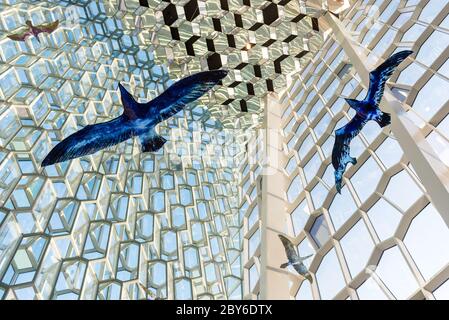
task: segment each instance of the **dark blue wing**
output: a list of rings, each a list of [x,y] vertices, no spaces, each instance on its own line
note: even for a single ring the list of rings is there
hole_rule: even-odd
[[[353,138],[358,135],[368,120],[367,118],[357,113],[349,123],[335,131],[335,141],[332,153],[332,164],[335,170],[335,177],[337,190],[340,194],[341,189],[341,185],[342,177],[345,171],[346,167],[348,163],[352,163],[354,166],[357,162],[356,159],[350,156],[350,144]]]
[[[71,135],[63,140],[54,147],[45,158],[42,163],[42,166],[46,166],[94,153],[102,149],[115,145],[132,137],[133,135],[133,129],[129,126],[127,121],[122,116],[107,122],[91,125],[89,125]]]
[[[412,51],[406,50],[395,53],[391,56],[383,63],[370,73],[370,80],[369,89],[365,100],[369,102],[371,105],[378,106],[381,100],[383,95],[386,82],[393,73],[398,65],[410,55],[414,52]]]
[[[153,113],[155,108],[162,121],[167,119],[179,112],[188,104],[198,99],[217,84],[222,79],[227,75],[227,71],[223,70],[215,70],[213,71],[207,71],[198,73],[187,77],[180,80],[171,86],[158,97],[148,103],[148,107]]]

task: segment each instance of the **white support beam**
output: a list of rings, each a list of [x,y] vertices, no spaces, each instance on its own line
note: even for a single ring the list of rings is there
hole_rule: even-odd
[[[269,299],[278,300],[282,299],[286,300],[290,299],[289,290],[289,273],[279,268],[280,264],[287,261],[283,245],[278,236],[279,233],[283,233],[287,222],[286,219],[284,193],[286,189],[286,178],[281,167],[282,148],[281,123],[281,107],[277,95],[273,93],[267,96],[267,101],[265,109],[264,125],[265,137],[264,141],[265,153],[267,160],[262,179],[261,231],[261,242],[260,259],[261,265],[260,280],[260,298],[263,300]]]

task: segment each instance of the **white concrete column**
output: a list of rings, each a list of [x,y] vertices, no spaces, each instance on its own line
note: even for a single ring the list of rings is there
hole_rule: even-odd
[[[283,153],[282,148],[281,123],[281,107],[277,95],[273,93],[268,95],[265,110],[264,124],[265,138],[264,142],[265,150],[268,162],[264,168],[264,174],[262,178],[261,228],[261,241],[260,260],[261,264],[260,281],[260,299],[290,299],[289,290],[289,273],[284,270],[279,268],[280,264],[286,261],[286,256],[282,242],[278,239],[278,234],[284,232],[287,221],[286,220],[285,203],[284,194],[287,187],[287,180],[281,168]]]

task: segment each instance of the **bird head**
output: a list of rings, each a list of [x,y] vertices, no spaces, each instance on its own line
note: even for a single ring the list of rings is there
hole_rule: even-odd
[[[32,24],[31,20],[26,20],[25,24],[30,27],[32,26]]]

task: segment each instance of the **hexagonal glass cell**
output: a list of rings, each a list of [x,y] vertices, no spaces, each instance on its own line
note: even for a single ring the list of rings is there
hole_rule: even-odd
[[[127,179],[127,183],[125,191],[128,193],[133,194],[140,194],[142,193],[143,175],[140,173],[129,173]]]
[[[99,259],[105,257],[109,241],[110,231],[111,227],[109,223],[105,222],[92,222],[89,227],[89,231],[83,250],[83,257],[87,259]]]
[[[428,204],[412,221],[410,226],[404,238],[404,243],[425,279],[429,280],[432,276],[449,262],[449,253],[446,249],[445,244],[449,242],[449,230],[441,216],[431,204]]]
[[[385,250],[377,266],[374,271],[393,294],[395,298],[401,300],[406,299],[412,295],[419,287],[417,282],[414,276],[397,246]]]
[[[181,187],[180,190],[180,203],[185,206],[194,204],[193,203],[192,190],[188,187]]]
[[[172,173],[170,172],[168,172],[161,175],[161,184],[162,188],[167,189],[173,189],[174,187],[174,178]]]
[[[415,62],[411,64],[401,72],[399,77],[398,78],[397,83],[412,86],[421,78],[426,71],[426,69],[416,62]]]
[[[337,230],[350,218],[357,208],[357,207],[346,185],[341,189],[341,194],[336,194],[329,208],[329,213],[335,228]]]
[[[417,112],[425,121],[430,121],[440,110],[447,102],[449,99],[449,93],[446,89],[449,83],[447,80],[437,74],[435,74],[424,86],[420,91],[417,96],[413,104],[413,110]],[[433,98],[429,101],[428,97],[432,97]],[[448,38],[449,41],[449,35]]]
[[[350,272],[353,278],[360,272],[361,272],[366,265],[371,254],[374,248],[374,243],[362,218],[346,233],[340,241],[342,248]]]
[[[249,291],[252,292],[258,282],[259,278],[259,272],[255,264],[253,264],[249,269],[249,274],[248,272],[249,280]]]
[[[165,258],[169,260],[173,260],[177,259],[178,254],[177,253],[178,248],[177,247],[177,233],[173,231],[168,231],[161,233],[161,248],[162,254]]]
[[[299,146],[298,153],[299,157],[301,160],[305,158],[307,154],[311,151],[315,144],[311,134],[309,134],[303,141],[301,145]]]
[[[292,181],[288,189],[287,190],[287,199],[291,204],[295,200],[303,189],[303,187],[300,176],[298,174]]]
[[[285,169],[288,175],[292,174],[292,173],[297,167],[297,162],[295,157],[291,157],[286,166]]]
[[[136,235],[136,240],[140,239],[146,241],[151,240],[153,239],[154,225],[154,218],[153,214],[149,213],[140,213],[137,218],[136,221],[136,227],[135,231]]]
[[[224,278],[225,282],[225,285],[227,289],[229,299],[232,300],[241,300],[242,298],[242,292],[243,290],[242,283],[238,277],[230,276],[228,276]]]
[[[192,222],[191,227],[192,236],[192,240],[196,242],[204,241],[204,233],[203,224],[199,222]]]
[[[116,274],[116,278],[122,281],[127,281],[131,280],[136,279],[138,275],[139,255],[139,244],[135,243],[122,243],[120,247],[120,251]]]
[[[185,228],[186,224],[186,220],[184,207],[172,207],[171,214],[171,222],[173,227],[178,229],[179,228]]]
[[[341,269],[335,250],[336,249],[331,249],[324,257],[321,262],[320,265],[315,273],[320,294],[322,300],[329,300],[335,297],[335,296],[345,285],[345,283]]]
[[[374,192],[381,178],[383,173],[379,166],[373,158],[369,158],[357,171],[351,178],[351,183],[355,189],[362,203],[367,200],[370,195]]]
[[[433,63],[441,54],[449,44],[449,35],[439,30],[436,30],[428,37],[423,45],[421,45],[420,49],[416,57],[417,60],[421,62],[425,65],[430,67]]]
[[[395,164],[399,162],[403,155],[403,152],[399,144],[395,139],[388,137],[376,150],[376,154],[380,159],[384,165],[388,168],[392,167]]]
[[[384,193],[385,197],[395,204],[404,212],[408,210],[410,206],[414,203],[421,197],[423,193],[422,191],[406,171],[402,170],[391,178],[388,184],[387,188]],[[404,188],[405,185],[408,188]]]
[[[259,219],[259,207],[257,204],[252,210],[248,217],[247,227],[247,231],[249,231],[256,223]]]
[[[108,284],[100,284],[98,289],[97,298],[99,300],[119,300],[121,297],[122,286],[118,283],[115,282]]]
[[[156,212],[164,212],[165,210],[165,192],[163,191],[155,191],[151,193],[150,200],[150,208]]]
[[[78,300],[80,295],[83,282],[85,274],[87,267],[87,262],[82,260],[76,261],[65,261],[63,262],[56,281],[55,288],[52,299],[63,300]]]
[[[149,286],[160,289],[161,288],[166,286],[167,280],[167,270],[166,263],[162,262],[150,262],[148,265],[148,282]]]
[[[250,237],[248,241],[248,258],[252,257],[260,243],[260,229],[257,229]]]
[[[200,262],[199,258],[198,251],[195,247],[189,247],[184,250],[184,264],[186,269],[190,271],[193,271],[200,268]]]
[[[323,246],[325,242],[329,239],[330,235],[330,231],[327,224],[326,220],[325,220],[323,215],[319,215],[315,220],[310,230],[310,234],[315,242],[318,246],[319,247]]]
[[[299,234],[304,227],[308,219],[310,214],[310,210],[308,206],[307,201],[305,198],[293,211],[290,215],[291,221],[292,221],[293,229],[295,236]]]
[[[388,300],[388,297],[374,280],[370,277],[361,285],[357,288],[357,294],[360,300]]]
[[[27,283],[33,281],[37,271],[38,267],[42,260],[48,242],[47,238],[40,236],[29,236],[22,239],[19,246],[16,251],[6,270],[2,279],[2,282],[11,285],[15,285]]]
[[[71,201],[62,199],[57,202],[47,227],[47,232],[53,235],[59,235],[68,234],[73,226],[77,212],[80,204],[76,201]]]
[[[112,194],[111,197],[111,201],[108,210],[107,215],[107,219],[111,221],[125,221],[127,216],[129,203],[129,199],[128,195],[116,194]]]
[[[388,202],[381,197],[368,211],[369,218],[375,229],[377,234],[381,241],[393,236],[400,222],[402,215],[397,209]]]
[[[315,153],[314,155],[304,167],[304,174],[307,182],[310,183],[312,180],[316,175],[322,163],[322,161],[318,153]]]
[[[329,190],[320,180],[314,187],[310,193],[311,195],[315,210],[321,207],[322,207],[323,203],[325,200],[329,192]]]
[[[191,300],[192,298],[192,287],[190,279],[184,278],[185,279],[175,280],[175,299],[180,300]]]

